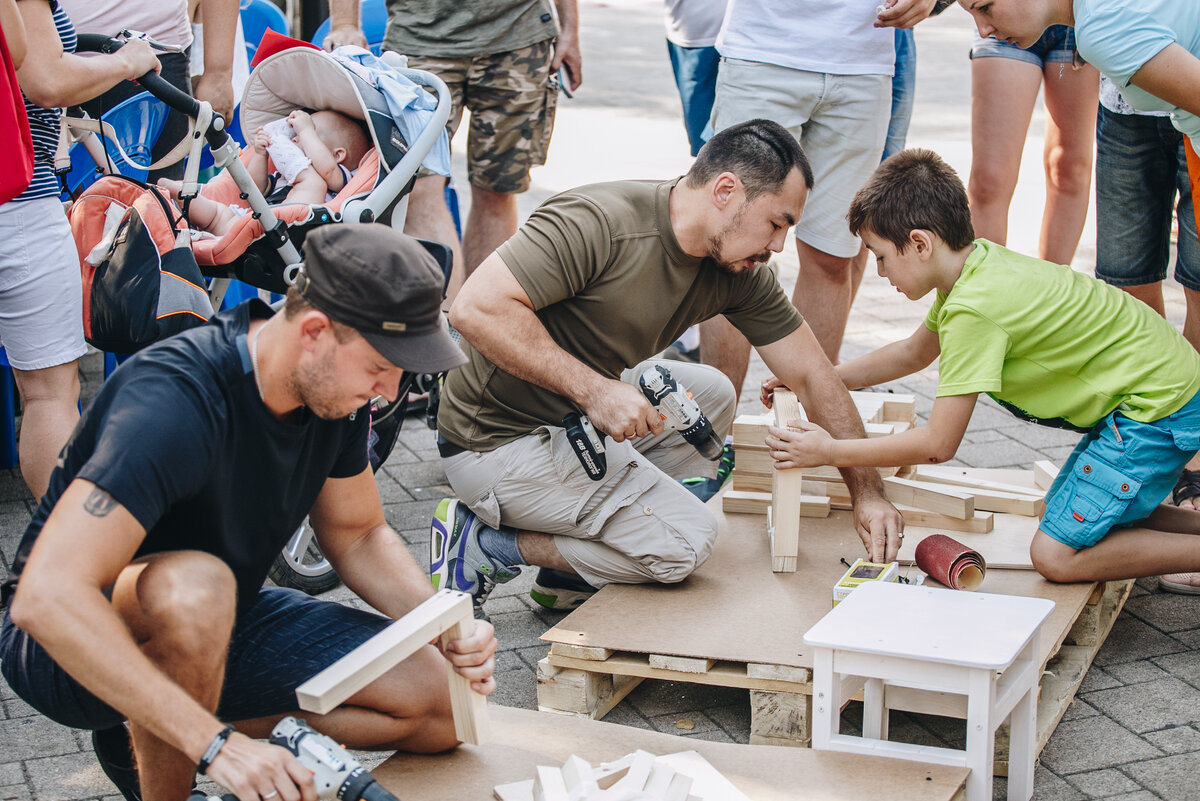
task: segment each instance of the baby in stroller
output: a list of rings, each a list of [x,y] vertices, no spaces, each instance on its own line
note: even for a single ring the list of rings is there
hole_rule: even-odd
[[[360,122],[334,110],[321,110],[311,114],[298,109],[284,118],[257,129],[252,141],[252,153],[246,165],[251,178],[270,204],[320,204],[332,200],[354,175],[361,160],[372,147],[368,134]],[[251,211],[244,206],[224,203],[198,194],[189,205],[188,216],[193,227],[220,237],[232,228],[237,219]],[[157,182],[177,202],[182,182],[162,179]]]

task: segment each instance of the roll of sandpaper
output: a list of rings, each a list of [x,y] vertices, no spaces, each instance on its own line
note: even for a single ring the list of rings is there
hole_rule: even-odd
[[[927,537],[916,546],[914,559],[917,566],[932,578],[952,589],[975,590],[982,584],[986,570],[986,563],[980,554],[948,536],[940,534],[935,534]]]

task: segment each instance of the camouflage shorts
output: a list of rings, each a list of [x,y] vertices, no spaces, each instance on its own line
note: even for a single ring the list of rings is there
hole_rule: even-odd
[[[558,90],[557,75],[552,75],[550,68],[554,41],[550,39],[524,48],[492,55],[472,58],[441,58],[409,56],[408,67],[432,72],[444,80],[452,93],[453,109],[447,128],[452,138],[461,121],[464,107],[471,112],[468,135],[469,183],[498,193],[511,194],[524,192],[530,184],[530,167],[544,164],[553,126]]]

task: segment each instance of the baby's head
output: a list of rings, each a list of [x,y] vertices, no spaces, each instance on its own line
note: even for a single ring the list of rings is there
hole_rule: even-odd
[[[969,247],[975,237],[965,188],[955,171],[933,151],[916,148],[902,151],[884,161],[854,197],[847,215],[851,232],[860,236],[865,230],[891,243],[902,254],[908,246],[911,232],[918,229],[933,232],[954,251]]]
[[[351,170],[356,168],[364,155],[372,146],[362,123],[336,111],[322,110],[311,113],[312,124],[318,136],[339,163]]]

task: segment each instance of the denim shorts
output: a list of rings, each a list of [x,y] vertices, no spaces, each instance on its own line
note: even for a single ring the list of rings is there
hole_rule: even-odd
[[[1176,205],[1179,224],[1175,279],[1187,289],[1200,292],[1200,250],[1185,152],[1188,140],[1171,123],[1170,117],[1115,113],[1101,105],[1097,120],[1096,214],[1097,244],[1096,277],[1116,286],[1132,286],[1160,282],[1167,276],[1172,212]]]
[[[1002,57],[1023,61],[1042,68],[1048,63],[1073,62],[1076,50],[1073,26],[1054,25],[1047,28],[1035,44],[1025,49],[993,37],[982,38],[976,35],[970,53],[972,59],[984,57]]]
[[[255,603],[237,618],[230,645],[223,692],[216,715],[223,721],[237,721],[283,714],[297,710],[295,688],[392,623],[387,618],[340,604],[314,599],[296,590],[272,587],[261,589]],[[0,670],[18,696],[43,715],[63,725],[81,729],[103,729],[119,724],[125,717],[94,696],[65,672],[31,637],[13,625],[6,612],[0,632]]]
[[[1082,439],[1067,460],[1047,494],[1046,509],[1040,528],[1052,538],[1077,550],[1096,545],[1113,527],[1128,526],[1146,518],[1171,492],[1183,468],[1200,447],[1200,397],[1198,393],[1178,412],[1150,423],[1140,423],[1115,411],[1095,425]]]

